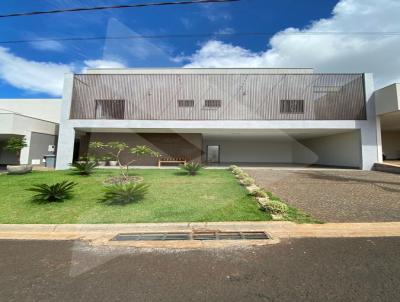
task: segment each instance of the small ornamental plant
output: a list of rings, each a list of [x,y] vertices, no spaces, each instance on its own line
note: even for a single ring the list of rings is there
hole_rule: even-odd
[[[7,140],[5,145],[3,148],[8,151],[14,152],[16,154],[17,158],[18,164],[20,164],[20,154],[22,149],[28,146],[26,141],[25,137],[13,136]]]
[[[26,190],[31,191],[37,193],[32,197],[32,201],[37,202],[43,203],[50,202],[60,202],[71,197],[73,189],[77,184],[71,181],[64,180],[66,181],[59,182],[51,185],[46,184],[42,184],[34,185]]]
[[[240,181],[241,184],[245,186],[250,186],[254,184],[255,183],[254,179],[250,178],[251,177],[247,177],[241,180]]]
[[[283,215],[287,213],[289,208],[288,207],[286,204],[280,201],[276,200],[269,200],[269,201],[265,203],[265,210],[269,212],[270,214],[279,215]]]
[[[98,165],[99,164],[95,161],[85,160],[86,161],[73,162],[75,163],[71,164],[72,170],[75,174],[86,176],[87,176],[91,175],[94,171],[94,170]]]
[[[124,205],[132,203],[135,203],[144,198],[148,191],[149,185],[142,183],[117,183],[104,188],[105,193],[101,201],[102,202],[109,205]]]
[[[129,177],[129,166],[135,162],[139,157],[158,157],[161,155],[149,147],[144,145],[139,145],[131,147],[127,144],[123,142],[116,141],[106,143],[100,142],[90,142],[89,149],[97,152],[101,152],[106,153],[108,160],[112,160],[116,162],[120,169],[121,177],[128,181]],[[130,158],[124,161],[122,159],[123,155]]]
[[[267,198],[268,196],[268,194],[263,190],[259,188],[259,189],[254,190],[250,192],[250,196],[251,195],[255,197],[263,198]]]
[[[180,166],[181,169],[189,175],[191,176],[195,176],[198,172],[201,168],[202,170],[202,165],[198,163],[192,162],[191,162]]]

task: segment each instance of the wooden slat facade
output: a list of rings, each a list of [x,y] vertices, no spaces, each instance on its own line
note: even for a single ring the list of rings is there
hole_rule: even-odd
[[[96,100],[124,100],[125,106],[123,115],[125,120],[361,120],[366,119],[364,80],[362,74],[224,74],[78,74],[74,76],[74,83],[70,119],[96,119]],[[304,113],[280,113],[280,100],[304,100]],[[178,100],[194,100],[194,107],[178,107]],[[205,107],[205,100],[221,100],[221,107]]]

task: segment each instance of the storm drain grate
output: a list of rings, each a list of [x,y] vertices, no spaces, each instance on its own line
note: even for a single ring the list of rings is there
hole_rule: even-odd
[[[159,241],[200,240],[265,240],[270,239],[268,235],[264,232],[225,232],[214,231],[210,232],[206,232],[166,233],[121,233],[110,240],[114,241]]]

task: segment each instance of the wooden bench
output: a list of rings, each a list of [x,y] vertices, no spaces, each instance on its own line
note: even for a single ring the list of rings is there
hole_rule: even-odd
[[[158,167],[160,168],[162,163],[171,163],[186,164],[187,160],[185,158],[181,157],[176,157],[178,158],[162,158],[158,160]]]

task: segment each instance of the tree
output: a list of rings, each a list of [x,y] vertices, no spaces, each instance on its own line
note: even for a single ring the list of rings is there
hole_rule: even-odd
[[[88,145],[90,149],[99,150],[105,152],[115,160],[119,166],[122,177],[126,179],[128,178],[129,169],[129,165],[136,161],[138,157],[148,156],[153,157],[159,157],[160,155],[159,153],[144,145],[138,145],[134,147],[131,147],[124,142],[114,141],[106,143],[100,142],[92,142]],[[133,157],[125,163],[122,162],[121,155],[124,153],[128,153]]]
[[[23,137],[15,136],[11,136],[6,142],[4,149],[16,153],[17,157],[18,165],[20,162],[20,155],[21,151],[23,148],[28,146],[26,142],[26,140],[24,136]]]

